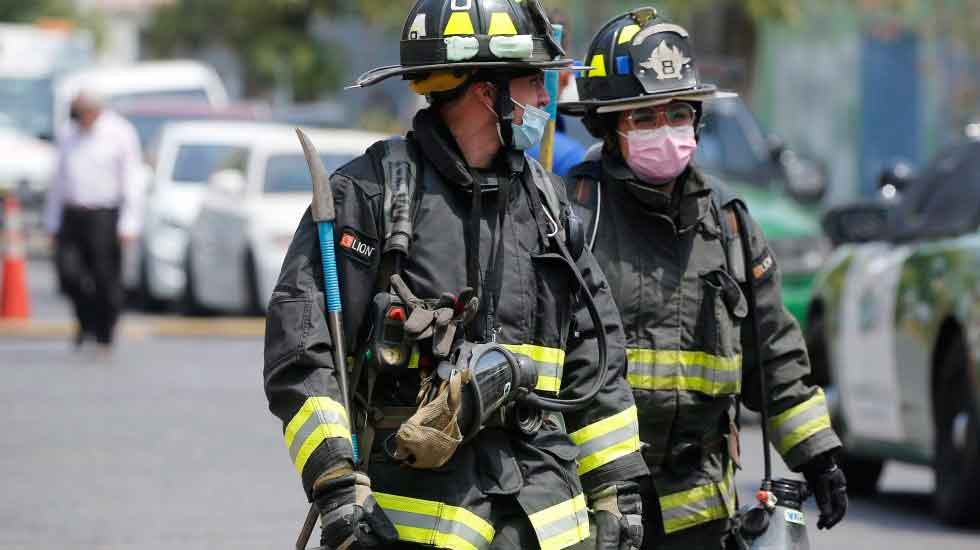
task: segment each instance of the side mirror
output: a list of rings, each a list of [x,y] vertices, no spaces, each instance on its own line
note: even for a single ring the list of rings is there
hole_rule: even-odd
[[[831,209],[824,216],[822,220],[823,229],[834,246],[849,243],[860,243],[888,239],[890,228],[891,207],[880,202],[861,202]]]
[[[790,149],[784,149],[780,159],[780,165],[786,178],[787,189],[793,197],[803,202],[818,202],[823,199],[827,192],[829,186],[825,168],[816,162],[798,155]]]
[[[902,160],[892,162],[884,168],[878,178],[878,188],[882,197],[886,199],[893,199],[906,190],[912,178],[912,168],[910,164]]]
[[[244,192],[246,184],[244,176],[239,170],[227,169],[218,171],[211,175],[208,181],[208,186],[211,190],[227,197],[233,198],[238,197]]]

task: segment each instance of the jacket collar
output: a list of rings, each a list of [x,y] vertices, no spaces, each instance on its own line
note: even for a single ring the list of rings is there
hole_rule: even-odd
[[[702,177],[694,167],[690,166],[677,178],[673,193],[669,195],[639,180],[620,155],[603,154],[602,167],[604,174],[620,185],[633,197],[643,204],[650,213],[663,215],[674,221],[681,232],[686,231],[694,227],[706,217],[710,211],[711,191],[706,185]]]
[[[473,186],[475,170],[469,168],[452,134],[434,110],[428,108],[419,111],[414,118],[413,125],[414,137],[427,161],[433,165],[445,181],[468,189]],[[506,155],[501,152],[495,160],[495,164],[501,167],[506,160],[510,165],[496,170],[499,175],[504,170],[524,173],[525,161],[523,153],[519,151],[507,151]],[[494,178],[479,177],[481,188],[485,191],[496,189],[497,184]]]

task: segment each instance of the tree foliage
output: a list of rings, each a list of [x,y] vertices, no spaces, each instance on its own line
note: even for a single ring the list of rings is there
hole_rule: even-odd
[[[1,0],[0,5],[0,22],[30,23],[41,17],[70,17],[74,15],[71,2],[67,0]]]

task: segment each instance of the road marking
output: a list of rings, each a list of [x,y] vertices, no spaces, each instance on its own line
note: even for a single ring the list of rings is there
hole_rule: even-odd
[[[192,319],[172,317],[155,317],[142,316],[122,320],[117,332],[125,339],[140,340],[148,338],[187,337],[216,338],[260,338],[264,336],[264,318],[212,318]],[[72,321],[16,320],[0,320],[0,339],[60,339],[73,337],[77,329],[76,323]]]

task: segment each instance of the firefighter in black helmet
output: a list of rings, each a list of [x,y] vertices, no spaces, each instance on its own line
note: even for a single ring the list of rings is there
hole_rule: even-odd
[[[560,105],[563,113],[583,117],[588,130],[603,141],[602,149],[568,175],[569,194],[586,226],[589,246],[605,271],[622,316],[627,342],[628,377],[638,406],[644,457],[651,471],[650,482],[642,484],[646,548],[725,548],[737,506],[733,475],[739,464],[737,409],[741,400],[753,411],[768,405],[772,441],[790,468],[804,474],[820,505],[820,528],[830,528],[844,516],[847,501],[845,480],[833,457],[841,444],[831,427],[824,393],[803,381],[810,367],[800,328],[782,305],[779,266],[762,233],[736,195],[692,166],[703,103],[724,95],[700,79],[687,30],[659,16],[653,8],[641,8],[611,20],[595,36],[587,58],[590,69],[578,79],[581,100]],[[759,376],[765,373],[769,395],[762,395]]]
[[[353,84],[363,88],[397,75],[431,103],[417,114],[406,138],[381,141],[330,177],[336,211],[336,250],[348,350],[357,350],[351,368],[351,412],[343,409],[331,354],[332,344],[324,316],[317,236],[309,211],[303,218],[288,252],[269,307],[265,354],[265,385],[271,411],[282,420],[287,445],[308,497],[321,512],[323,546],[330,548],[560,549],[591,544],[588,508],[593,507],[603,548],[640,547],[642,534],[638,481],[649,473],[640,453],[636,409],[625,376],[625,351],[619,317],[603,275],[590,252],[584,251],[561,183],[523,153],[539,141],[547,118],[542,70],[570,67],[537,0],[419,0],[408,14],[401,40],[401,65],[369,71]],[[433,377],[443,376],[445,324],[459,315],[457,296],[478,296],[479,312],[462,314],[452,344],[494,343],[534,363],[538,377],[531,397],[560,403],[593,394],[587,405],[561,414],[528,410],[493,416],[471,439],[462,440],[452,418],[448,429],[423,432],[454,450],[445,461],[399,455],[399,428],[414,422],[417,399],[430,395]],[[418,332],[411,359],[395,366],[387,354],[364,354],[365,344],[378,335],[400,334],[368,313],[377,300],[390,296],[394,287],[411,307],[437,303],[432,326]],[[354,465],[350,433],[358,434],[360,463]],[[609,373],[597,372],[596,359],[605,348]],[[401,313],[381,318],[386,322],[403,318]],[[539,419],[516,425],[515,417]],[[403,202],[399,189],[410,189]]]

